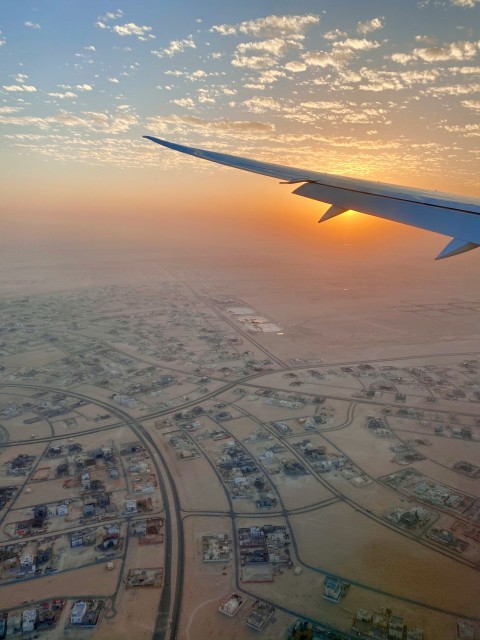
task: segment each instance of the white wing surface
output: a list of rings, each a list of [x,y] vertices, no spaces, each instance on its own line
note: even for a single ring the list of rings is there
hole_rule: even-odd
[[[348,210],[353,210],[428,230],[453,238],[436,258],[440,259],[456,255],[480,246],[480,200],[475,198],[466,198],[455,195],[327,174],[301,169],[288,167],[181,145],[150,136],[143,136],[147,139],[176,151],[231,167],[280,179],[287,184],[301,184],[292,193],[333,205],[318,222],[322,222],[343,213]]]

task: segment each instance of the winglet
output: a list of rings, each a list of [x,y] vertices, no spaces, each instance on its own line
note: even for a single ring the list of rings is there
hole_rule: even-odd
[[[342,214],[348,210],[349,209],[342,208],[335,205],[332,205],[323,215],[318,221],[320,223]]]
[[[446,258],[466,252],[476,248],[480,245],[473,242],[466,241],[458,238],[453,238],[439,254],[436,258],[436,260],[440,260]]]

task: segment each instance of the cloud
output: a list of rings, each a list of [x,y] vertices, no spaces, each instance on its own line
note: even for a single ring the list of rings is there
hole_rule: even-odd
[[[39,24],[29,20],[24,22],[24,26],[37,30],[40,30],[41,28],[40,24]]]
[[[0,47],[6,44],[6,40],[3,36],[1,30],[0,31]]]
[[[92,131],[114,133],[126,132],[132,126],[138,123],[138,119],[136,115],[122,112],[114,114],[102,112],[80,112],[80,115],[66,111],[60,110],[57,114],[45,117],[29,116],[1,116],[0,121],[10,125],[23,126],[36,126],[42,129],[47,129],[54,125],[76,128],[84,128]]]
[[[108,83],[109,82],[113,84],[118,84],[119,82],[119,80],[117,78],[113,77],[109,77],[108,79]]]
[[[216,32],[224,36],[231,35],[236,35],[237,31],[236,27],[232,25],[228,25],[224,24],[225,25],[217,25],[213,26],[210,30],[210,32]]]
[[[326,68],[330,66],[339,69],[345,65],[352,56],[352,52],[346,49],[339,49],[331,52],[318,51],[314,51],[304,54],[303,58],[306,65]]]
[[[265,56],[235,56],[230,63],[234,66],[242,68],[261,69],[270,67],[274,66],[277,62],[275,58],[271,56],[263,55]]]
[[[79,91],[92,91],[93,89],[93,87],[91,85],[87,84],[81,84],[76,86],[75,88]]]
[[[475,57],[477,54],[479,46],[479,42],[465,41],[459,41],[457,42],[449,43],[442,46],[428,48],[414,49],[412,53],[416,57],[428,62],[455,60],[469,60]]]
[[[328,32],[326,32],[323,36],[325,39],[330,40],[335,40],[339,38],[345,38],[349,35],[346,32],[342,31],[337,28]]]
[[[104,15],[98,17],[96,23],[95,21],[95,26],[102,29],[109,29],[107,23],[112,20],[123,17],[123,10],[119,9],[113,12],[108,12]]]
[[[415,60],[415,56],[410,54],[400,53],[396,53],[391,55],[391,57],[392,61],[397,62],[403,65],[405,65],[409,62],[413,60]]]
[[[20,85],[3,85],[3,89],[6,91],[11,92],[36,92],[37,90],[35,86],[22,84]]]
[[[303,62],[299,61],[290,61],[284,65],[284,68],[288,71],[296,73],[306,71],[307,67]]]
[[[457,42],[447,43],[441,46],[436,46],[425,48],[416,48],[410,53],[395,53],[390,56],[393,61],[404,65],[411,61],[419,59],[428,62],[446,61],[455,60],[468,60],[472,59],[476,56],[480,46],[480,42],[470,41],[459,41]]]
[[[270,84],[277,81],[280,77],[285,77],[286,74],[282,71],[278,69],[269,69],[262,72],[257,81],[261,84]]]
[[[303,46],[299,40],[304,37],[296,35],[295,37],[287,38],[277,37],[261,41],[255,42],[240,43],[236,48],[237,53],[244,54],[251,50],[264,52],[267,54],[278,56],[284,55],[289,49],[303,49]]]
[[[203,119],[195,116],[186,115],[184,116],[161,116],[153,117],[148,119],[148,126],[156,130],[165,131],[171,125],[180,125],[192,129],[208,133],[225,133],[229,134],[248,133],[258,134],[265,133],[271,133],[275,131],[274,125],[270,123],[251,121],[230,120],[222,118],[214,120]]]
[[[155,39],[154,35],[149,32],[153,31],[151,26],[143,25],[144,26],[138,25],[132,22],[121,25],[118,24],[114,25],[109,24],[110,21],[123,17],[123,11],[119,9],[113,12],[108,12],[104,15],[98,17],[95,26],[101,29],[108,30],[122,37],[129,36],[134,36],[141,41],[146,41],[150,39]],[[88,50],[96,50],[88,47],[84,47]]]
[[[465,66],[461,67],[450,67],[450,69],[449,69],[452,73],[471,74],[480,74],[480,66]]]
[[[21,108],[20,107],[10,106],[1,106],[0,109],[0,114],[8,114],[15,113],[21,110]]]
[[[171,41],[168,47],[163,49],[157,50],[153,50],[150,52],[158,57],[166,57],[164,56],[172,57],[177,54],[184,52],[187,48],[196,49],[196,45],[191,34],[188,37],[182,40],[175,40]]]
[[[465,100],[460,103],[466,108],[471,109],[476,111],[480,111],[480,100]]]
[[[188,97],[189,98],[183,98],[171,100],[170,102],[179,106],[184,107],[189,109],[193,109],[195,106],[193,99]]]
[[[343,41],[338,41],[334,42],[334,48],[339,48],[357,50],[369,50],[377,48],[380,46],[380,42],[364,39],[360,39],[348,38]]]
[[[53,92],[46,94],[51,97],[55,97],[61,99],[72,98],[76,98],[77,94],[74,93],[69,91],[65,91],[64,93],[57,92]]]
[[[284,36],[304,33],[308,27],[319,22],[320,18],[318,15],[309,14],[305,15],[282,15],[284,16],[271,15],[266,17],[242,22],[235,25],[215,25],[209,31],[220,33],[222,35],[234,35],[241,33],[258,37],[270,37],[280,35]]]
[[[437,43],[437,38],[433,36],[429,36],[424,34],[420,34],[415,36],[415,40],[418,42],[424,42],[425,44],[434,45]]]
[[[432,87],[425,92],[434,95],[457,95],[474,94],[480,92],[480,83],[468,83],[470,84],[461,85],[459,84],[450,86],[436,87]]]
[[[359,34],[364,35],[379,29],[383,28],[385,23],[385,18],[381,17],[376,17],[364,22],[358,22],[356,29]]]
[[[153,29],[149,26],[140,26],[133,23],[127,23],[123,25],[115,25],[111,27],[111,31],[123,37],[128,36],[137,36],[139,40],[144,41],[148,39],[154,39],[154,35],[148,33]]]
[[[96,50],[96,49],[94,45],[90,45],[83,48],[87,51],[95,52]]]
[[[176,70],[168,70],[163,73],[166,75],[184,78],[189,81],[194,81],[203,80],[208,77],[215,76],[225,75],[225,72],[207,72],[202,69],[198,69],[192,72],[186,71]]]
[[[263,113],[267,111],[281,111],[281,104],[277,101],[270,97],[265,98],[261,97],[255,97],[250,99],[243,102],[243,103],[247,108],[250,111],[254,113]]]
[[[480,1],[480,0],[450,0],[451,5],[466,8],[474,8]]]
[[[410,87],[416,84],[427,84],[431,83],[439,77],[440,73],[437,69],[416,70],[399,72],[385,71],[379,71],[364,67],[359,72],[363,81],[368,82],[359,85],[359,90],[379,92],[387,90],[402,90]]]
[[[467,124],[463,125],[445,125],[440,128],[442,128],[449,132],[460,133],[464,134],[464,137],[480,137],[480,124]]]

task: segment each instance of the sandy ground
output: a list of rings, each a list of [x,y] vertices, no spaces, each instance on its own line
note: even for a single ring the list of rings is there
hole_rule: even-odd
[[[218,256],[176,257],[117,256],[114,260],[30,255],[31,265],[2,257],[0,292],[2,298],[64,290],[53,325],[49,326],[50,300],[42,302],[42,330],[62,329],[75,318],[79,328],[70,328],[70,342],[88,336],[115,343],[142,357],[137,347],[155,331],[163,331],[174,340],[184,340],[190,359],[183,354],[164,364],[178,369],[183,385],[170,389],[156,399],[180,401],[181,396],[197,394],[195,385],[185,378],[200,363],[220,376],[219,368],[243,363],[220,360],[216,351],[196,338],[201,327],[221,327],[227,336],[235,330],[215,317],[207,305],[220,296],[239,298],[230,306],[247,306],[282,326],[284,335],[257,333],[252,337],[290,365],[321,363],[325,378],[317,381],[303,370],[297,374],[303,385],[293,388],[283,371],[251,380],[247,393],[262,385],[281,388],[284,396],[296,393],[329,394],[346,400],[326,400],[335,412],[325,429],[343,424],[353,394],[367,388],[371,379],[342,374],[331,363],[380,358],[402,358],[401,367],[423,366],[427,362],[454,365],[464,357],[479,357],[478,307],[469,303],[478,299],[479,277],[462,257],[441,265],[420,257],[400,262],[377,256],[373,261],[347,255],[319,271],[319,255],[286,257],[275,251],[246,264],[245,254],[219,266]],[[321,598],[324,575],[305,566],[300,577],[287,570],[270,585],[248,585],[249,601],[233,621],[216,612],[221,599],[235,588],[232,567],[205,566],[201,561],[197,541],[203,532],[230,528],[230,519],[196,516],[186,517],[186,574],[180,638],[254,638],[243,622],[254,596],[272,598],[279,606],[348,628],[355,609],[387,606],[405,615],[405,623],[425,626],[429,638],[454,637],[454,618],[383,594],[382,590],[460,614],[476,616],[479,592],[477,572],[374,522],[344,504],[337,504],[291,517],[302,562],[374,587],[379,593],[353,584],[341,605],[332,605]],[[17,585],[1,588],[2,605],[12,606],[20,600],[62,595],[112,595],[116,587],[120,562],[116,561],[111,573],[102,565],[22,583],[21,596]],[[229,507],[218,481],[203,455],[199,460],[178,462],[174,448],[149,424],[176,480],[183,509],[223,511]],[[330,442],[350,456],[357,465],[376,478],[397,469],[388,447],[397,441],[377,439],[365,430],[365,417],[380,410],[361,403],[354,410],[352,426],[324,433]],[[149,637],[160,592],[120,591],[117,617],[102,621],[95,637]],[[239,398],[230,390],[203,404],[211,408],[225,398],[256,419],[238,418],[224,426],[239,437],[246,437],[260,421],[289,420],[296,435],[302,431],[295,419],[314,415],[319,408],[311,403],[294,410]],[[434,460],[414,464],[429,476],[463,490],[478,493],[478,483],[446,468],[459,459],[477,458],[475,445],[439,438],[423,450]],[[274,476],[287,508],[296,508],[331,495],[311,475],[294,480]],[[373,483],[358,489],[342,477],[333,475],[332,482],[353,500],[376,512],[399,502],[391,491]],[[35,339],[29,352],[6,357],[8,367],[53,365],[65,355],[55,347],[41,350]],[[403,385],[409,404],[433,411],[440,406],[448,411],[472,411],[479,405],[445,399],[429,407],[422,386],[410,381]],[[16,507],[54,499],[61,491],[56,480],[32,485],[32,493],[22,495]],[[164,559],[156,547],[141,549],[131,540],[127,562],[137,566],[155,566]],[[127,427],[80,439],[89,445],[137,440]],[[277,611],[263,638],[281,638],[290,616]],[[0,451],[0,464],[21,452],[34,451],[39,456],[46,447],[28,443]],[[204,318],[176,327],[170,307],[174,304]],[[93,381],[77,386],[77,390],[111,403],[112,390],[98,388]],[[237,349],[251,352],[259,361],[268,357],[243,333]],[[84,411],[76,430],[99,427],[92,421],[97,409],[93,404]],[[74,429],[57,420],[55,432],[76,439]],[[133,284],[128,292],[98,289],[104,284]],[[141,370],[159,360],[146,355],[146,362],[134,361],[131,369]],[[262,522],[262,515],[238,518],[238,526]],[[177,280],[187,281],[206,298],[200,301]],[[392,392],[375,395],[381,403],[394,402]],[[6,478],[0,465],[1,483],[22,483],[22,479]],[[207,449],[213,457],[221,450],[207,441]],[[108,331],[124,327],[127,322],[129,330],[116,336]],[[19,422],[12,437],[26,437]],[[141,419],[146,412],[135,408],[130,414]],[[149,316],[148,311],[163,306],[159,316]],[[455,374],[455,384],[465,384],[465,378]],[[9,421],[1,419],[0,423],[8,429]],[[164,294],[167,283],[173,293]],[[428,362],[419,356],[432,354]],[[214,381],[210,391],[222,383]],[[246,445],[253,452],[258,445]]]
[[[220,613],[218,609],[221,604],[235,589],[232,561],[225,563],[204,563],[201,557],[200,548],[201,536],[209,533],[224,532],[231,536],[230,519],[195,517],[190,517],[185,520],[185,534],[188,547],[184,594],[184,605],[182,612],[179,636],[182,640],[195,640],[201,637],[210,640],[229,637],[233,640],[245,640],[257,637],[259,633],[248,628],[244,623],[255,598],[248,598],[236,616],[231,619]],[[279,640],[284,637],[284,629],[293,619],[278,610],[261,635],[266,640]]]
[[[2,587],[2,606],[6,608],[17,606],[20,601],[46,599],[64,597],[79,597],[93,595],[101,597],[109,597],[114,596],[120,563],[116,563],[117,570],[107,571],[104,563],[95,566],[79,569],[61,574],[44,577],[21,583],[21,594],[19,594],[19,586],[15,584]]]
[[[335,504],[315,512],[291,517],[301,554],[302,560],[308,564],[336,574],[345,576],[373,587],[430,605],[466,615],[475,616],[480,589],[477,571],[448,558],[440,558],[436,552],[419,545],[415,542],[383,527],[342,504]]]
[[[168,462],[170,468],[176,480],[176,487],[179,492],[181,505],[184,510],[211,511],[228,510],[228,505],[223,490],[216,476],[204,456],[191,460],[177,460],[177,452],[161,435],[155,434],[157,441]]]

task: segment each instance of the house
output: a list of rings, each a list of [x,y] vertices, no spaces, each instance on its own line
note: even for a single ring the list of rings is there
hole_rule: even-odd
[[[83,601],[77,601],[72,608],[71,612],[70,621],[72,625],[78,625],[82,624],[87,608],[87,603]]]
[[[37,617],[37,613],[36,609],[24,609],[22,616],[22,633],[29,633],[34,630]]]

